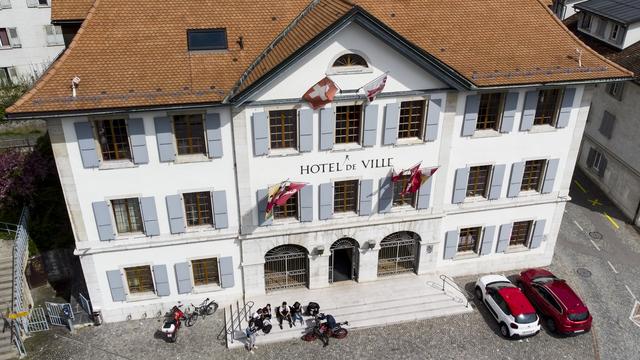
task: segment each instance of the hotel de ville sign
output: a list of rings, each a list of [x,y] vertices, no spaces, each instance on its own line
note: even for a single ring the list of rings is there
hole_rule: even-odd
[[[392,167],[392,157],[386,158],[363,159],[358,161],[354,160],[351,160],[349,155],[345,155],[345,158],[343,162],[336,162],[320,163],[300,165],[300,175],[305,175],[323,173],[334,173],[346,171],[356,171],[361,169],[365,169],[388,168]]]

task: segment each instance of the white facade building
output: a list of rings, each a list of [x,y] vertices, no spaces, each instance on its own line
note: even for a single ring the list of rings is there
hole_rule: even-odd
[[[64,42],[60,26],[50,25],[50,0],[1,0],[0,5],[0,82],[13,83],[24,81],[32,82],[40,76],[56,58],[64,48]]]

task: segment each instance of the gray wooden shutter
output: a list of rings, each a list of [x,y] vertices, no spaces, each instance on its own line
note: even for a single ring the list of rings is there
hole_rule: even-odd
[[[266,213],[266,209],[268,201],[268,189],[261,189],[257,191],[258,220],[259,226],[263,226],[272,225],[273,219],[271,218],[268,220],[265,219]]]
[[[168,213],[170,228],[170,232],[173,234],[184,233],[186,230],[182,200],[180,195],[166,195],[166,201]]]
[[[432,188],[433,176],[430,176],[421,186],[419,190],[416,209],[426,209],[429,207]]]
[[[17,29],[14,27],[10,27],[12,28],[7,28],[8,35],[10,44],[12,48],[20,48],[22,47],[19,36],[18,37]]]
[[[131,144],[131,148],[133,159],[134,164],[147,164],[149,161],[147,148],[146,143],[146,137],[144,125],[144,120],[141,118],[133,118],[128,120],[128,128]]]
[[[446,231],[445,241],[444,254],[444,259],[453,259],[457,252],[457,248],[459,237],[458,230]]]
[[[500,226],[500,228],[498,238],[498,242],[496,250],[497,253],[501,253],[505,251],[507,248],[510,242],[511,233],[512,231],[513,225],[514,224],[510,223],[508,224],[504,224]]]
[[[140,205],[144,226],[145,234],[148,236],[156,236],[160,234],[157,214],[155,201],[154,197],[141,197],[140,200]]]
[[[524,108],[521,121],[520,127],[520,131],[529,131],[533,125],[537,107],[539,92],[538,90],[534,90],[526,92],[525,99]]]
[[[254,155],[256,156],[267,155],[269,150],[269,135],[268,118],[266,112],[257,112],[252,115],[253,140],[254,144]]]
[[[615,121],[615,116],[607,111],[604,111],[603,116],[601,121],[601,125],[599,128],[599,132],[604,136],[609,139],[611,139]]]
[[[365,147],[371,147],[375,145],[376,141],[377,126],[378,114],[378,104],[370,104],[365,107],[364,126],[362,146]]]
[[[502,122],[500,126],[500,133],[508,133],[512,131],[514,123],[517,107],[519,97],[519,93],[511,92],[506,94],[503,114],[502,118]]]
[[[616,37],[615,43],[619,45],[622,45],[627,31],[627,27],[623,26],[619,26],[617,38]]]
[[[573,105],[576,89],[574,88],[565,88],[564,93],[558,118],[556,125],[557,128],[564,128],[568,125],[570,118],[572,108],[573,110]]]
[[[479,95],[468,95],[466,98],[465,112],[463,121],[462,132],[462,136],[472,136],[476,130],[476,126],[481,96]]]
[[[313,110],[309,109],[301,109],[299,112],[299,152],[308,152],[312,151],[313,143]]]
[[[596,35],[601,38],[605,37],[604,36],[605,31],[606,27],[608,21],[598,17],[598,25],[596,29]],[[597,17],[593,17],[592,20],[593,23],[593,19]]]
[[[90,122],[76,122],[74,125],[75,130],[81,157],[84,168],[94,168],[99,166],[99,161],[94,138],[92,128]]]
[[[600,161],[599,165],[598,174],[601,177],[603,177],[605,173],[606,168],[608,164],[608,161],[604,155],[602,155]]]
[[[170,295],[170,290],[168,277],[167,272],[166,265],[153,265],[153,271],[155,284],[156,294],[159,296],[166,296]]]
[[[174,266],[178,291],[179,294],[183,294],[190,293],[192,289],[191,270],[188,262],[181,263],[176,263]]]
[[[228,216],[227,205],[226,192],[223,190],[219,191],[213,191],[213,202],[214,218],[214,222],[215,228],[220,229],[228,228]]]
[[[219,113],[207,113],[205,121],[206,125],[206,131],[208,146],[208,154],[209,158],[221,158],[223,155],[223,149],[221,129],[221,121]]]
[[[456,204],[464,202],[464,200],[466,197],[467,188],[468,184],[468,179],[470,170],[469,166],[464,168],[460,168],[456,170],[454,186],[453,193],[452,203]]]
[[[588,153],[587,160],[587,166],[589,167],[593,167],[595,160],[596,151],[594,148],[590,148]]]
[[[113,270],[109,271],[106,271],[107,278],[111,293],[113,302],[120,301],[126,301],[126,296],[124,288],[124,284],[122,278],[121,272],[118,270]]]
[[[175,156],[174,139],[172,126],[170,118],[165,116],[160,117],[155,117],[154,120],[155,130],[160,162],[170,162],[175,160]]]
[[[320,108],[320,150],[330,150],[333,148],[334,140],[335,120],[333,108]]]
[[[506,165],[502,164],[503,165],[495,165],[493,168],[493,173],[492,173],[490,189],[488,199],[493,200],[497,199],[500,197],[502,185],[503,184],[504,176]]]
[[[481,247],[480,250],[480,255],[487,255],[491,253],[493,242],[495,235],[495,226],[488,226],[484,228]]]
[[[434,141],[437,139],[439,122],[440,114],[441,113],[442,99],[430,99],[428,103],[428,110],[426,120],[425,141]]]
[[[395,103],[390,103],[385,106],[385,125],[383,137],[383,145],[389,145],[396,144],[398,135],[399,108],[399,104]]]
[[[393,184],[391,175],[380,179],[379,197],[378,210],[379,213],[387,213],[391,210],[393,201]]]
[[[542,188],[540,193],[550,193],[552,192],[558,168],[559,163],[559,159],[552,159],[547,161],[547,166],[544,180]]]
[[[539,220],[535,222],[531,241],[530,248],[535,249],[533,248],[538,248],[541,244],[544,237],[544,229],[546,224],[546,220],[542,219],[544,220]]]
[[[109,205],[104,201],[99,202],[93,202],[92,206],[96,222],[99,238],[102,241],[115,240],[115,236]]]
[[[523,175],[524,172],[525,162],[519,162],[517,163],[513,163],[511,173],[507,195],[507,197],[512,198],[518,196],[521,188]]]
[[[235,284],[234,279],[234,275],[233,258],[231,257],[222,257],[219,259],[220,277],[220,286],[223,288],[232,288]]]
[[[299,191],[300,213],[300,222],[311,222],[313,219],[313,185],[306,185]]]
[[[359,206],[359,216],[368,216],[372,214],[373,185],[373,180],[369,179],[360,180]]]
[[[333,183],[325,183],[319,185],[319,194],[320,204],[319,215],[319,219],[322,220],[330,219],[333,214]]]

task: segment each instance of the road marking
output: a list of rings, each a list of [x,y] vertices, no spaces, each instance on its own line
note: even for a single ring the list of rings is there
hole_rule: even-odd
[[[619,225],[605,212],[603,214],[616,229],[619,229]]]
[[[636,296],[634,294],[629,287],[625,284],[625,287],[632,297],[637,300]]]
[[[574,182],[579,189],[585,193],[587,193],[587,191],[578,180],[574,180]]]
[[[590,239],[591,242],[595,248],[599,251],[601,251],[601,250],[598,246],[594,241]]]
[[[618,274],[619,273],[614,267],[610,261],[607,261],[608,265],[610,266],[614,273]]]
[[[583,232],[584,232],[584,230],[579,224],[579,223],[574,220],[575,221],[573,221],[576,226]]]
[[[598,200],[600,199],[594,198],[596,199],[588,200],[592,205],[593,206],[598,206],[603,204]]]

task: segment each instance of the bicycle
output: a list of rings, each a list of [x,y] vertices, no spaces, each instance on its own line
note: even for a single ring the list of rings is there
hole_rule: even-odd
[[[218,307],[218,304],[213,300],[209,301],[209,298],[207,298],[198,306],[191,304],[194,310],[188,314],[187,321],[187,326],[192,326],[197,320],[200,316],[204,319],[206,316],[214,314]]]

